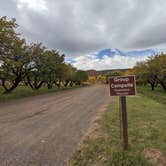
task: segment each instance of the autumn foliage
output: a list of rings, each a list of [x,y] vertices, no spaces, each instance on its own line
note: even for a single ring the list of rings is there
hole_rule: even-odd
[[[156,89],[154,87],[161,86],[165,92],[166,90],[166,54],[161,53],[161,54],[149,57],[146,61],[138,62],[133,68],[130,72],[136,75],[137,83],[140,84],[144,84],[144,85],[148,84],[150,85],[152,90]]]
[[[15,31],[18,26],[15,19],[9,20],[5,17],[1,17],[0,20],[0,78],[1,84],[4,89],[4,93],[9,93],[13,91],[20,84],[24,84],[31,87],[33,89],[38,89],[42,86],[47,86],[50,90],[53,86],[57,86],[59,88],[62,86],[67,86],[80,85],[84,81],[88,80],[88,74],[84,71],[78,70],[69,64],[65,63],[65,55],[60,53],[56,50],[49,50],[40,43],[35,43],[27,44],[25,40],[21,38],[19,34]]]

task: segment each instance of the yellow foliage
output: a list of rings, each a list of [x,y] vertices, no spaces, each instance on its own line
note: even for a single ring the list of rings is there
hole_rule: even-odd
[[[88,78],[88,82],[92,83],[90,84],[95,84],[97,80],[96,77],[92,76],[89,76]]]
[[[130,75],[134,75],[134,73],[133,69],[129,69],[127,70],[122,74],[125,76]]]

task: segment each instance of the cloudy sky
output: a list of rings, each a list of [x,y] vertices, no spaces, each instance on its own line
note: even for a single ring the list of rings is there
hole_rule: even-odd
[[[95,69],[100,70],[104,69],[123,68],[132,67],[136,61],[143,60],[153,53],[157,50],[165,50],[166,44],[166,0],[0,0],[0,16],[8,16],[8,18],[16,18],[19,25],[18,31],[21,32],[22,36],[29,42],[41,42],[50,49],[57,49],[66,54],[66,61],[71,63],[75,66],[82,69]]]

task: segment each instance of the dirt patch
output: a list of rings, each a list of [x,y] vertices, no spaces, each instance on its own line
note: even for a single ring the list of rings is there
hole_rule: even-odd
[[[153,148],[148,148],[144,150],[144,154],[146,159],[147,157],[150,161],[154,163],[155,161],[155,163],[159,163],[160,166],[165,166],[166,164],[166,156],[164,156],[160,150]]]
[[[46,95],[27,98],[23,100],[13,101],[8,104],[1,104],[0,115],[0,166],[8,166],[6,165],[19,166],[17,165],[24,166],[30,165],[39,166],[64,166],[68,165],[68,161],[72,154],[76,149],[78,144],[85,134],[91,125],[94,120],[96,116],[97,112],[100,112],[101,107],[106,103],[109,98],[107,87],[106,85],[96,85],[92,86],[64,92]]]
[[[95,131],[99,128],[99,123],[97,123],[101,120],[102,116],[106,110],[107,106],[108,106],[108,102],[105,102],[107,103],[103,105],[98,111],[96,115],[97,116],[94,116],[91,122],[91,124],[88,130],[84,136],[80,144],[87,138],[89,137],[93,138],[91,137],[95,138],[97,137],[98,139],[99,135],[98,132]],[[103,138],[103,134],[102,132],[102,136]]]

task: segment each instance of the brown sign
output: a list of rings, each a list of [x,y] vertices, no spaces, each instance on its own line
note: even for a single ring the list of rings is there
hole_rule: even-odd
[[[136,93],[136,89],[135,76],[118,76],[116,77],[110,77],[109,81],[110,89],[110,95],[113,96],[124,96],[135,95]]]

